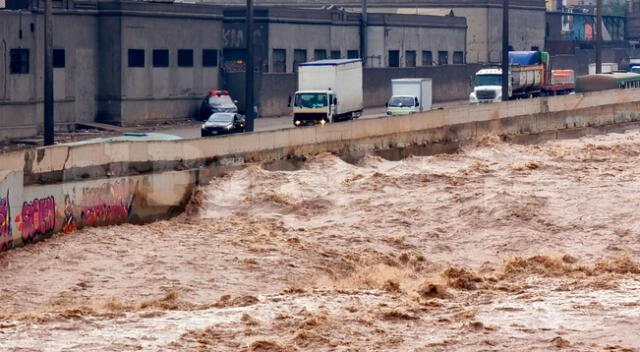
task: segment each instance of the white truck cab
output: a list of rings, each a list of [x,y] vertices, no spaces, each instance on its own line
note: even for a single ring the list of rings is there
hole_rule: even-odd
[[[324,91],[320,90],[296,91],[293,104],[294,114],[298,116],[305,116],[305,118],[317,120],[322,123],[329,122],[334,122],[334,118],[336,114],[337,99],[334,93],[329,90]],[[301,125],[301,120],[296,120],[295,126]]]
[[[469,99],[470,103],[485,103],[502,102],[502,69],[482,69],[475,74],[474,91],[470,94]],[[511,84],[509,89],[511,92]]]

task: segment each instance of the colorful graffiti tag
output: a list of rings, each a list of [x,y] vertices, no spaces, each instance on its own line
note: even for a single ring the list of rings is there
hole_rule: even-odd
[[[84,226],[97,226],[121,223],[129,220],[133,196],[129,190],[129,186],[128,182],[124,181],[113,184],[110,184],[100,187],[84,189],[80,218]]]
[[[9,197],[9,193],[7,190],[7,194],[6,198],[0,198],[0,251],[4,251],[12,248],[13,241],[12,236],[11,219]]]
[[[35,240],[39,237],[51,234],[55,230],[56,220],[56,206],[54,197],[53,196],[45,198],[36,199],[31,202],[24,202],[21,213],[15,220],[18,225],[18,229],[21,233],[23,242],[27,243]]]
[[[65,195],[64,217],[61,231],[64,233],[69,233],[74,232],[77,228],[77,223],[75,219],[73,208],[74,208],[69,195]]]

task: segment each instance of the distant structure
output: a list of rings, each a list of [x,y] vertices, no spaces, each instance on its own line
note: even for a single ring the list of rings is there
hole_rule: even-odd
[[[501,61],[501,36],[502,0],[368,0],[370,13],[381,13],[447,16],[452,11],[457,16],[466,17],[468,27],[466,60],[470,63],[482,62],[497,63]],[[545,0],[510,0],[510,22],[517,25],[512,26],[510,34],[510,45],[516,50],[527,50],[543,48],[545,40]],[[283,6],[307,8],[336,7],[341,7],[353,12],[361,12],[361,0],[260,0],[260,6],[273,7]],[[226,6],[242,6],[245,0],[199,0]]]

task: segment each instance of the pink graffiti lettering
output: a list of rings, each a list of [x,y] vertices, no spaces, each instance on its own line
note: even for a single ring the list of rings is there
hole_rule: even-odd
[[[55,199],[52,197],[41,199],[36,199],[29,203],[24,202],[20,216],[16,218],[16,222],[20,223],[18,228],[22,235],[23,242],[27,243],[34,240],[40,236],[48,235],[54,231],[56,222],[56,210]]]
[[[10,208],[9,199],[9,193],[7,190],[7,194],[6,198],[0,198],[0,251],[4,251],[10,249],[13,243],[12,235],[11,220]]]
[[[130,194],[128,184],[123,182],[96,188],[86,189],[84,192],[84,197],[81,218],[84,226],[95,226],[115,224],[124,222],[129,219],[131,206],[134,197]]]

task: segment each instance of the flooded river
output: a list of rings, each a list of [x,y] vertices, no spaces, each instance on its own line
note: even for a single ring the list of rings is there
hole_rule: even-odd
[[[506,144],[495,137],[486,137],[454,154],[389,161],[370,155],[352,165],[330,154],[315,156],[296,171],[269,171],[256,165],[228,174],[196,192],[186,213],[175,219],[142,226],[127,225],[87,229],[0,254],[0,351],[552,351],[640,351],[640,142],[640,132],[631,132],[527,146]]]

